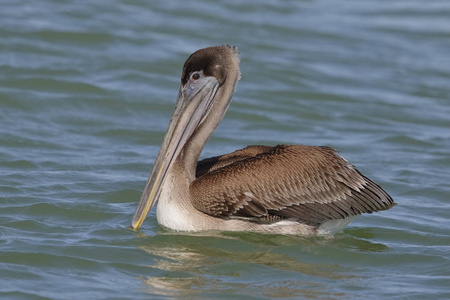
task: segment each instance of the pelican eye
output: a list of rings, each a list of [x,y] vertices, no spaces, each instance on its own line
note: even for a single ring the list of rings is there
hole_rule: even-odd
[[[200,79],[201,76],[199,72],[194,72],[193,74],[192,72],[191,78],[194,82]]]

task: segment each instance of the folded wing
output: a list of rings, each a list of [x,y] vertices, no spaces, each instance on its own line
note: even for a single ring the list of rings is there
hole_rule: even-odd
[[[289,218],[310,225],[317,226],[328,220],[341,219],[351,216],[388,209],[395,205],[391,197],[378,185],[363,175],[331,148],[293,145],[279,145],[274,147],[264,146],[250,146],[223,156],[210,158],[199,162],[197,168],[197,178],[190,186],[190,197],[193,204],[197,209],[212,216],[245,218],[257,222],[271,222]]]

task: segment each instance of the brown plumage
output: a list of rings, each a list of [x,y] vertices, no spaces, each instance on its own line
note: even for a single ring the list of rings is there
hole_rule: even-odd
[[[139,228],[148,212],[158,200],[157,217],[160,224],[171,229],[192,231],[205,230],[224,230],[298,234],[332,233],[341,229],[356,215],[388,209],[395,205],[391,197],[378,185],[363,175],[331,148],[293,145],[263,146],[250,146],[226,155],[209,158],[198,162],[200,154],[207,140],[222,119],[234,93],[236,84],[240,77],[238,52],[234,46],[217,46],[198,50],[190,56],[184,64],[176,107],[145,189],[132,221],[131,228]]]
[[[392,198],[375,183],[363,175],[344,159],[336,154],[332,148],[294,145],[279,145],[274,147],[264,146],[250,146],[227,155],[210,158],[199,162],[197,168],[197,179],[190,185],[190,197],[195,208],[210,215],[220,217],[247,217],[250,221],[267,223],[268,218],[274,221],[288,218],[295,219],[302,223],[314,226],[318,226],[326,221],[334,219],[342,219],[352,216],[388,209],[394,205]]]

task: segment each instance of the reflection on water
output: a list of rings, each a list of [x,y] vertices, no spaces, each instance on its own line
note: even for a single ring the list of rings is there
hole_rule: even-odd
[[[146,240],[146,245],[139,247],[155,258],[153,264],[149,266],[158,276],[139,277],[149,288],[148,292],[168,296],[198,297],[204,293],[246,294],[245,290],[257,290],[259,296],[270,297],[304,297],[325,296],[338,297],[346,294],[338,292],[334,293],[326,292],[324,282],[334,282],[342,280],[349,280],[355,276],[349,274],[348,270],[336,264],[318,263],[309,262],[312,256],[320,256],[322,252],[345,247],[363,249],[367,251],[382,251],[388,248],[384,245],[376,244],[344,234],[339,235],[335,238],[306,238],[292,236],[268,235],[253,233],[206,233],[189,235],[161,233]],[[258,270],[260,281],[246,281],[249,270]],[[285,276],[277,276],[280,280],[266,280],[274,272],[282,272]]]
[[[259,298],[264,297],[377,299],[450,299],[450,225],[448,213],[450,166],[450,62],[450,0],[416,1],[331,1],[208,1],[146,1],[114,0],[104,1],[8,0],[0,4],[0,299],[60,299],[62,290],[66,299],[195,298]],[[240,48],[242,77],[227,115],[206,146],[203,157],[217,156],[251,144],[273,145],[287,143],[332,146],[393,196],[399,206],[386,212],[358,218],[344,232],[331,239],[230,233],[202,236],[163,232],[151,217],[139,233],[126,230],[164,136],[178,90],[182,64],[195,49],[224,43],[234,44]]]

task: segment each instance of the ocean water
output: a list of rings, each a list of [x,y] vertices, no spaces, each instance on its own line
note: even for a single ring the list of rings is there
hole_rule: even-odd
[[[446,1],[229,1],[111,1],[2,0],[0,4],[0,299],[9,299],[367,299],[450,299],[450,3]],[[174,107],[184,60],[196,49],[228,43],[240,48],[242,76],[229,112],[204,149],[202,158],[227,153],[251,144],[299,144],[331,146],[389,192],[399,205],[387,211],[358,217],[343,232],[329,238],[218,232],[189,234],[172,232],[157,225],[154,209],[139,232],[127,229],[155,158]]]

